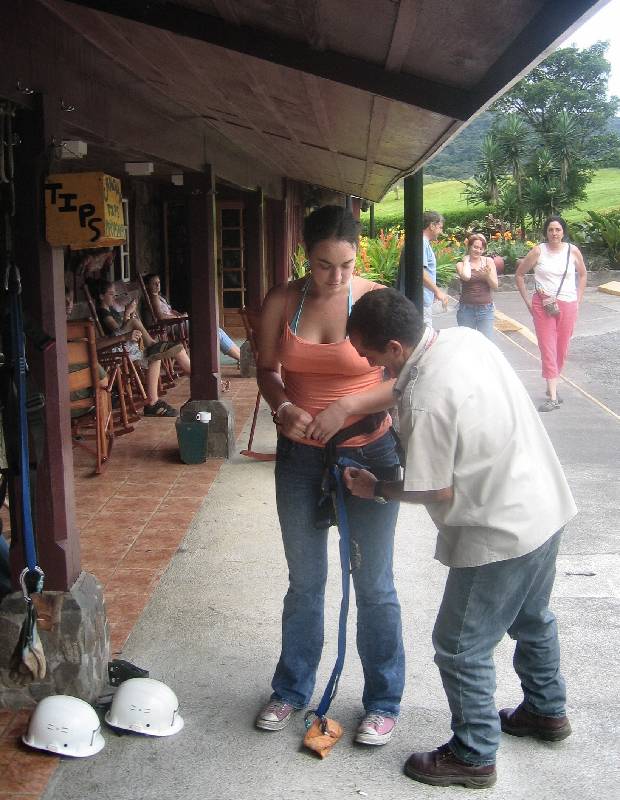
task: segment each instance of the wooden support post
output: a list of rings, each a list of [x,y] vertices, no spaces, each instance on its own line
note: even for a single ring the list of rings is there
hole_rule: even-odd
[[[422,225],[423,205],[423,172],[421,168],[414,175],[406,177],[404,181],[405,268],[404,275],[404,293],[416,306],[419,312],[423,315],[423,229]]]
[[[375,238],[376,236],[375,208],[375,204],[371,202],[369,210],[369,232],[370,238]]]
[[[32,325],[33,333],[26,348],[32,383],[45,397],[45,405],[41,413],[44,438],[42,457],[36,469],[36,499],[34,513],[39,562],[45,573],[45,589],[68,591],[80,574],[79,534],[76,526],[74,484],[68,384],[68,368],[64,290],[64,259],[62,248],[51,248],[43,239],[44,200],[43,187],[53,137],[60,141],[62,129],[57,107],[46,97],[38,97],[34,113],[21,112],[18,117],[18,131],[21,141],[15,152],[16,162],[16,245],[17,263],[21,272],[24,311]],[[24,566],[19,533],[13,528],[15,534],[11,560],[13,575]],[[55,339],[55,344],[42,350],[36,344],[36,331]]]
[[[264,200],[262,188],[258,188],[255,192],[247,193],[244,214],[244,257],[246,266],[247,284],[245,303],[250,309],[260,309],[268,284],[265,265],[264,246]]]
[[[287,244],[288,237],[287,230],[287,223],[286,204],[285,200],[270,200],[271,214],[271,223],[273,234],[274,267],[273,276],[274,285],[287,282],[290,275],[290,265]]]
[[[220,387],[218,331],[217,274],[215,184],[215,177],[211,165],[206,165],[203,173],[189,173],[185,175],[185,185],[189,194],[190,285],[191,307],[190,343],[191,347],[192,371],[190,380],[191,398],[195,400],[218,400]]]

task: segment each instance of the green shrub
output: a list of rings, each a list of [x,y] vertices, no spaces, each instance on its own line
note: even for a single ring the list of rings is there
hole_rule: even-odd
[[[620,264],[620,209],[606,213],[588,212],[590,218],[580,223],[572,223],[571,228],[571,233],[574,240],[581,246],[586,246],[592,253],[604,253],[609,257],[613,265]]]
[[[308,268],[308,263],[306,254],[303,246],[300,242],[291,257],[291,263],[293,278],[296,279],[303,277],[307,274]]]
[[[466,228],[470,227],[472,222],[484,219],[491,212],[490,208],[483,206],[478,206],[456,211],[448,212],[444,214],[445,228],[461,227]],[[402,208],[401,210],[384,213],[376,213],[375,218],[375,226],[377,231],[390,229],[404,226],[404,218]],[[369,217],[365,215],[361,217],[362,230],[362,234],[368,236],[369,234]]]
[[[387,230],[403,226],[403,213],[401,208],[401,210],[379,214],[376,214],[375,219],[375,226],[377,233],[381,230],[387,231]],[[362,235],[369,236],[369,216],[361,216]]]
[[[458,211],[447,212],[444,216],[444,228],[448,229],[457,227],[466,228],[471,228],[473,222],[479,222],[491,213],[491,208],[487,206],[474,206]]]
[[[395,227],[386,231],[381,230],[378,237],[374,238],[362,236],[357,258],[356,270],[359,275],[367,279],[389,286],[394,285],[398,272],[400,255],[404,242],[404,235],[400,228]]]
[[[517,261],[522,258],[535,246],[535,242],[513,237],[510,231],[503,233],[497,233],[491,236],[486,253],[491,256],[495,255],[500,256],[504,259],[504,274],[513,274],[516,270]]]
[[[431,243],[436,259],[436,282],[438,286],[444,287],[449,285],[456,275],[456,263],[461,260],[466,251],[465,245],[454,236],[448,236]]]

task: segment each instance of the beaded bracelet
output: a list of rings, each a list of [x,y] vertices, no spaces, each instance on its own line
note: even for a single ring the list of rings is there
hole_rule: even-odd
[[[275,425],[281,424],[280,420],[278,419],[278,415],[281,410],[285,407],[294,405],[290,400],[286,400],[279,405],[276,410],[272,412],[272,418]]]

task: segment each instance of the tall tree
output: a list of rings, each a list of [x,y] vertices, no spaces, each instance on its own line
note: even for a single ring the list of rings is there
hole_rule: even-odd
[[[608,135],[608,124],[618,111],[620,100],[616,97],[608,97],[608,81],[612,67],[606,57],[610,42],[600,41],[587,48],[579,49],[574,46],[557,50],[548,57],[494,104],[493,110],[499,114],[518,113],[545,141],[553,133],[556,119],[562,111],[574,121],[576,138],[587,144],[588,157],[595,162],[609,153],[610,148],[620,146],[620,138]]]
[[[599,42],[583,50],[573,47],[557,50],[494,104],[495,122],[483,144],[474,181],[466,187],[465,194],[470,203],[484,185],[488,152],[499,153],[499,161],[495,158],[496,183],[500,190],[494,205],[501,214],[518,223],[524,232],[524,219],[527,214],[535,224],[540,224],[544,216],[573,206],[586,196],[585,189],[592,177],[593,167],[620,145],[620,138],[609,131],[609,123],[620,103],[617,97],[607,98],[607,85],[611,67],[605,56],[609,43]]]

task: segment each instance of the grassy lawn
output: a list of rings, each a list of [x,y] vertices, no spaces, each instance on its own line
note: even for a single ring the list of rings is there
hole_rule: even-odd
[[[566,212],[566,220],[579,220],[586,216],[586,211],[591,210],[601,212],[611,211],[620,207],[620,168],[606,168],[596,172],[591,183],[587,188],[588,194],[587,200],[581,203],[579,207]]]
[[[584,218],[588,210],[607,211],[620,207],[620,168],[605,168],[597,171],[588,188],[588,198],[580,206],[565,213],[567,220],[578,220]],[[453,180],[431,183],[424,186],[424,208],[436,210],[442,213],[449,213],[469,208],[462,196],[463,182]],[[394,190],[390,190],[384,200],[375,206],[375,217],[380,228],[382,218],[398,216],[402,222],[403,208],[403,192],[400,188],[398,200]],[[368,220],[368,213],[362,215],[363,220]]]

